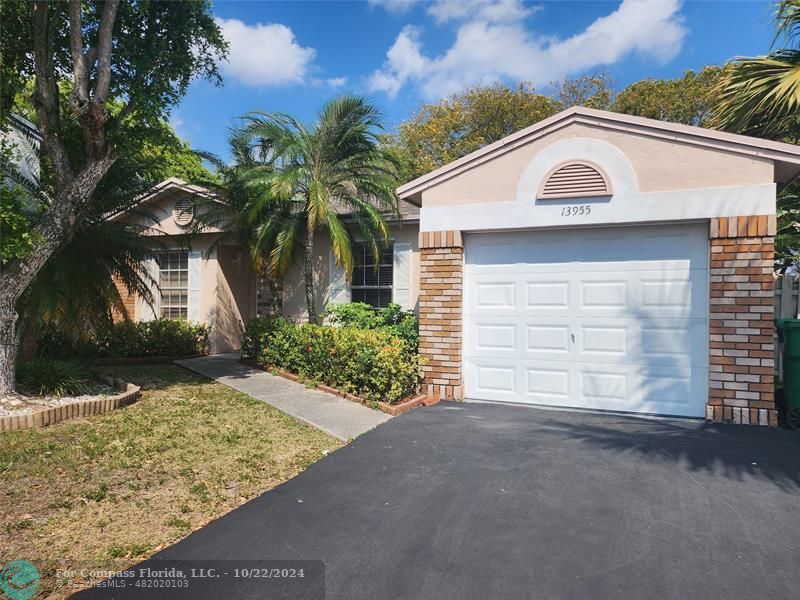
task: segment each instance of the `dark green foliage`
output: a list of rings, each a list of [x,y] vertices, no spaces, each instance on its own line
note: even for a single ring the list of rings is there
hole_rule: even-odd
[[[17,380],[21,390],[38,395],[47,395],[60,396],[80,394],[89,382],[88,372],[80,363],[70,360],[61,360],[45,358],[40,358],[20,364],[17,370]]]
[[[0,266],[13,259],[23,257],[32,249],[34,237],[31,231],[29,219],[24,210],[24,204],[26,196],[24,189],[18,186],[11,187],[0,183]]]
[[[41,356],[50,357],[78,356],[88,358],[126,358],[156,356],[186,356],[205,353],[208,349],[208,327],[204,324],[181,320],[158,319],[136,323],[123,321],[75,341],[53,328],[45,330],[38,340],[38,348]]]
[[[288,322],[281,318],[269,317],[259,317],[248,321],[244,330],[242,345],[242,357],[248,359],[256,359],[260,356],[262,348],[262,341],[268,335],[273,334],[276,329]]]
[[[309,381],[323,383],[344,391],[356,394],[367,400],[396,403],[416,393],[421,380],[420,361],[417,353],[400,338],[392,334],[388,329],[362,329],[346,326],[333,327],[310,324],[297,325],[282,318],[262,318],[248,324],[245,333],[246,356],[254,356],[259,363],[280,368],[297,374]]]

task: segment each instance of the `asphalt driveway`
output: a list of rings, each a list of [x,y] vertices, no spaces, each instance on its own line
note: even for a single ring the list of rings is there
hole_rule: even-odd
[[[201,560],[218,559],[322,560],[327,599],[482,600],[504,598],[680,599],[797,598],[800,591],[800,435],[787,431],[551,411],[502,405],[442,403],[401,416],[360,437],[290,481],[252,501],[157,555],[159,559]],[[266,598],[264,582],[250,581],[216,587],[212,581],[189,590],[94,590],[81,597]]]

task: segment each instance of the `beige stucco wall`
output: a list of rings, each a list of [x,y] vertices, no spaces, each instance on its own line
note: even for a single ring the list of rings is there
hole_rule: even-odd
[[[151,233],[158,242],[154,247],[175,248],[189,244],[192,251],[200,252],[202,256],[200,309],[201,321],[210,326],[211,332],[210,340],[212,353],[232,351],[240,348],[242,325],[256,315],[256,277],[246,252],[237,247],[222,244],[219,232],[208,232],[187,238],[185,229],[173,221],[172,208],[179,195],[166,193],[154,201],[147,204],[147,210],[156,219],[156,223],[136,216],[128,218],[153,227]],[[302,268],[302,260],[298,259],[283,280],[283,312],[286,317],[298,321],[305,321],[307,317]],[[409,279],[411,305],[416,311],[419,292],[419,274],[418,225],[414,223],[390,226],[391,240],[412,245]],[[317,312],[321,312],[329,302],[329,240],[326,232],[316,234],[314,269]],[[149,311],[140,308],[136,311],[145,318]]]
[[[307,314],[302,267],[302,262],[299,258],[284,279],[283,304],[283,315],[298,322],[307,321]],[[315,238],[315,258],[314,263],[315,285],[315,301],[317,313],[321,312],[329,302],[329,240],[326,233],[320,232]],[[419,227],[415,222],[390,227],[390,238],[396,242],[410,243],[412,247],[410,270],[410,302],[415,311],[418,305],[419,285],[419,258],[418,237]]]
[[[133,213],[125,215],[124,219],[150,228],[149,235],[185,235],[189,229],[176,223],[173,217],[173,208],[176,201],[180,198],[187,196],[185,192],[173,190],[164,192],[157,197],[139,206],[137,210],[147,214],[139,214]],[[196,208],[198,213],[208,212],[210,205],[205,201],[201,201]],[[204,230],[208,233],[220,233],[219,228],[209,227]]]
[[[739,155],[716,149],[705,148],[674,141],[657,139],[629,131],[616,131],[578,123],[573,123],[532,142],[528,143],[433,186],[422,193],[423,208],[463,204],[515,201],[518,183],[525,169],[538,153],[554,143],[571,138],[589,138],[605,141],[617,147],[632,165],[641,192],[684,190],[772,183],[774,169],[772,160]]]

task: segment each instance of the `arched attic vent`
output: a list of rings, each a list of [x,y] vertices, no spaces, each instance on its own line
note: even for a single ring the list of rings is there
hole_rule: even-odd
[[[613,195],[609,179],[600,167],[587,161],[570,161],[559,164],[548,173],[538,191],[537,200],[555,199],[607,196]]]
[[[186,226],[190,224],[194,217],[194,203],[191,197],[186,196],[178,199],[175,203],[173,209],[173,218],[176,223],[181,226]]]

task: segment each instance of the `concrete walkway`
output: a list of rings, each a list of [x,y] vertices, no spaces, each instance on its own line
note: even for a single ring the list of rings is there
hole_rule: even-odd
[[[308,388],[303,385],[265,372],[240,363],[238,352],[174,361],[180,365],[271,405],[333,436],[345,441],[356,437],[391,419],[389,415],[328,393]]]

